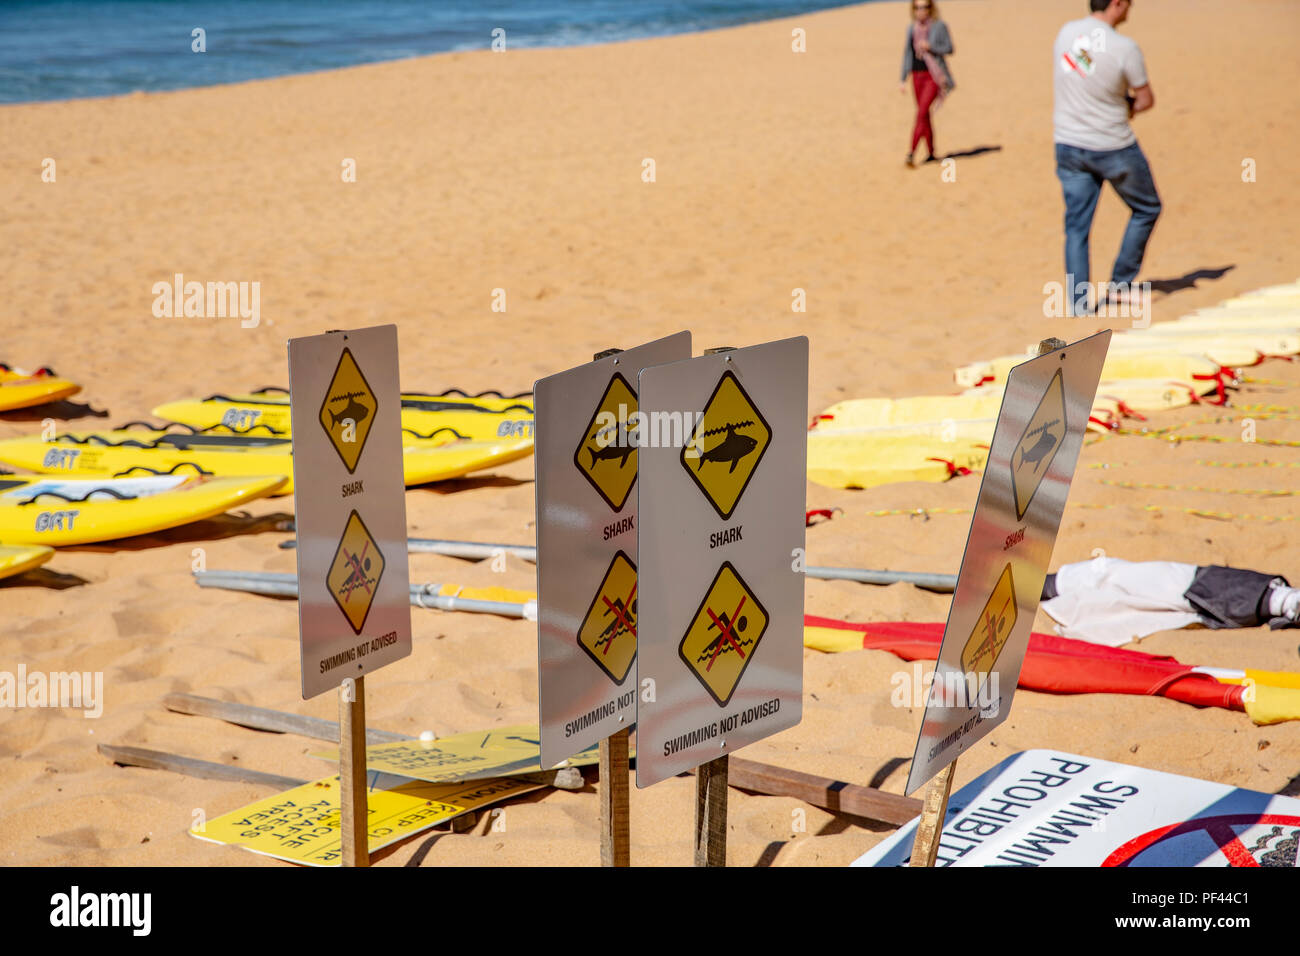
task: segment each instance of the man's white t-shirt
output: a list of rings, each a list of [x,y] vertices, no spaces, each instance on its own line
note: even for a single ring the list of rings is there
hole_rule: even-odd
[[[1103,151],[1122,149],[1136,142],[1136,136],[1129,125],[1127,92],[1148,84],[1143,56],[1136,42],[1122,35],[1098,18],[1088,17],[1066,24],[1059,33],[1053,50],[1054,70],[1054,141],[1085,149]]]

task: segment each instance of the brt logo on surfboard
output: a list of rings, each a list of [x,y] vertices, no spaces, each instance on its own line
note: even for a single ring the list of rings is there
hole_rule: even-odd
[[[256,328],[260,323],[260,281],[254,281],[186,281],[182,273],[175,273],[171,281],[161,280],[153,284],[151,290],[155,297],[152,306],[152,314],[157,318],[216,318],[239,317],[242,328]]]

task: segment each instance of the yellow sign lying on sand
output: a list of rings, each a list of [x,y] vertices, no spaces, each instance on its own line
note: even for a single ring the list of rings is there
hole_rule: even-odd
[[[357,512],[352,510],[327,575],[327,589],[355,632],[360,634],[373,601],[386,562],[377,544]]]
[[[729,520],[772,439],[772,430],[732,371],[725,371],[707,402],[690,441],[681,452],[681,464],[723,520]]]
[[[372,771],[380,771],[429,782],[440,783],[474,780],[507,775],[540,771],[540,739],[537,725],[519,725],[453,735],[433,740],[400,741],[367,747],[367,767]],[[565,766],[584,766],[598,763],[598,748],[594,745],[564,762]],[[337,751],[313,753],[315,757],[334,761],[338,759]]]
[[[1050,381],[1012,455],[1011,468],[1017,516],[1017,520],[1023,519],[1031,501],[1062,443],[1066,430],[1066,416],[1063,377],[1059,368]]]
[[[729,702],[767,627],[769,615],[729,562],[724,562],[704,598],[679,646],[679,656],[720,707]]]
[[[210,842],[237,845],[254,852],[308,866],[337,866],[342,863],[340,781],[336,776],[312,782],[264,799],[207,822],[201,830],[190,830],[193,836]],[[480,782],[436,785],[414,781],[400,781],[380,777],[394,786],[371,789],[367,795],[369,853],[373,852],[471,810],[539,789],[540,784],[510,779],[484,780]]]
[[[354,472],[363,450],[377,410],[377,399],[348,348],[344,348],[319,413],[319,420],[334,447],[350,473]]]
[[[591,659],[616,684],[621,685],[626,678],[636,654],[637,569],[630,558],[621,550],[616,553],[586,614],[577,635],[578,643]]]
[[[614,373],[574,453],[574,464],[612,510],[621,511],[637,478],[637,454],[638,400],[635,392],[621,374]]]

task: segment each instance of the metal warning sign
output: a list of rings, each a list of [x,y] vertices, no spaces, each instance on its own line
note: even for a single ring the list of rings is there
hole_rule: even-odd
[[[978,675],[980,687],[996,662],[1010,635],[1018,614],[1012,567],[1008,562],[1002,573],[962,651],[961,660],[964,672]]]
[[[575,450],[573,460],[578,470],[613,511],[621,511],[636,480],[637,469],[636,444],[638,419],[636,394],[622,374],[616,372],[612,377]]]
[[[772,440],[772,429],[733,372],[727,371],[722,376],[705,406],[689,442],[681,451],[680,463],[722,519],[730,518]]]
[[[410,654],[411,646],[409,594],[396,326],[387,326],[293,339],[289,341],[290,409],[294,436],[293,451],[303,697],[307,699]]]
[[[803,580],[807,437],[807,340],[801,337],[647,368],[638,377],[642,427],[647,430],[639,449],[638,506],[638,785],[645,787],[793,726],[801,720]]]
[[[1111,333],[1106,331],[1024,362],[1010,371],[975,510],[905,792],[910,794],[1008,717],[1048,567]]]
[[[766,610],[744,582],[730,562],[724,562],[703,600],[679,646],[679,655],[720,706],[726,706],[749,663],[756,654],[768,622]]]
[[[578,644],[613,682],[620,685],[625,681],[636,654],[636,640],[637,574],[635,564],[621,549],[615,556],[584,618],[578,633]]]
[[[353,627],[354,632],[360,634],[375,596],[384,567],[383,555],[357,512],[353,510],[344,529],[327,578],[328,590]]]
[[[377,400],[350,349],[344,347],[320,408],[319,420],[332,445],[350,473],[354,471],[365,446],[377,409]]]
[[[436,783],[481,779],[537,771],[539,764],[539,735],[537,725],[513,725],[440,737],[432,740],[416,739],[367,746],[367,767],[372,772],[383,772]],[[588,766],[598,762],[598,748],[593,747],[579,752],[562,762],[565,766]],[[336,749],[311,753],[315,757],[336,762],[339,756]]]
[[[1061,445],[1067,428],[1063,374],[1059,368],[1043,394],[1019,442],[1011,463],[1012,483],[1014,487],[1017,519],[1022,519]]]
[[[253,852],[304,865],[325,867],[342,865],[341,800],[338,776],[310,782],[218,817],[189,832],[193,837],[215,843],[237,845]],[[542,785],[518,779],[494,779],[471,783],[428,783],[382,773],[371,773],[367,792],[368,848],[371,853],[464,813],[540,789]]]
[[[553,766],[636,722],[638,693],[636,681],[640,603],[637,576],[638,466],[644,443],[657,439],[641,411],[635,383],[642,368],[690,357],[690,334],[685,332],[619,352],[536,382],[535,389],[540,754],[543,765]],[[688,439],[690,426],[678,420],[677,448]]]

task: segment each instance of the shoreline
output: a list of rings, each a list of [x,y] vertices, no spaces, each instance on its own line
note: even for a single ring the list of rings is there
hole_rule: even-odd
[[[495,40],[491,35],[481,44],[471,45],[467,43],[448,48],[311,68],[209,83],[129,90],[95,95],[77,95],[46,99],[31,99],[0,101],[0,108],[11,106],[38,106],[56,103],[100,101],[157,94],[207,90],[273,80],[333,73],[362,67],[401,63],[432,58],[473,53],[581,49],[600,47],[614,47],[645,41],[687,36],[703,35],[813,15],[859,5],[884,2],[890,0],[853,0],[795,13],[785,13],[734,23],[706,26],[691,25],[683,29],[573,42],[515,44],[509,27],[500,26],[506,32],[507,50],[497,52],[491,48]]]

